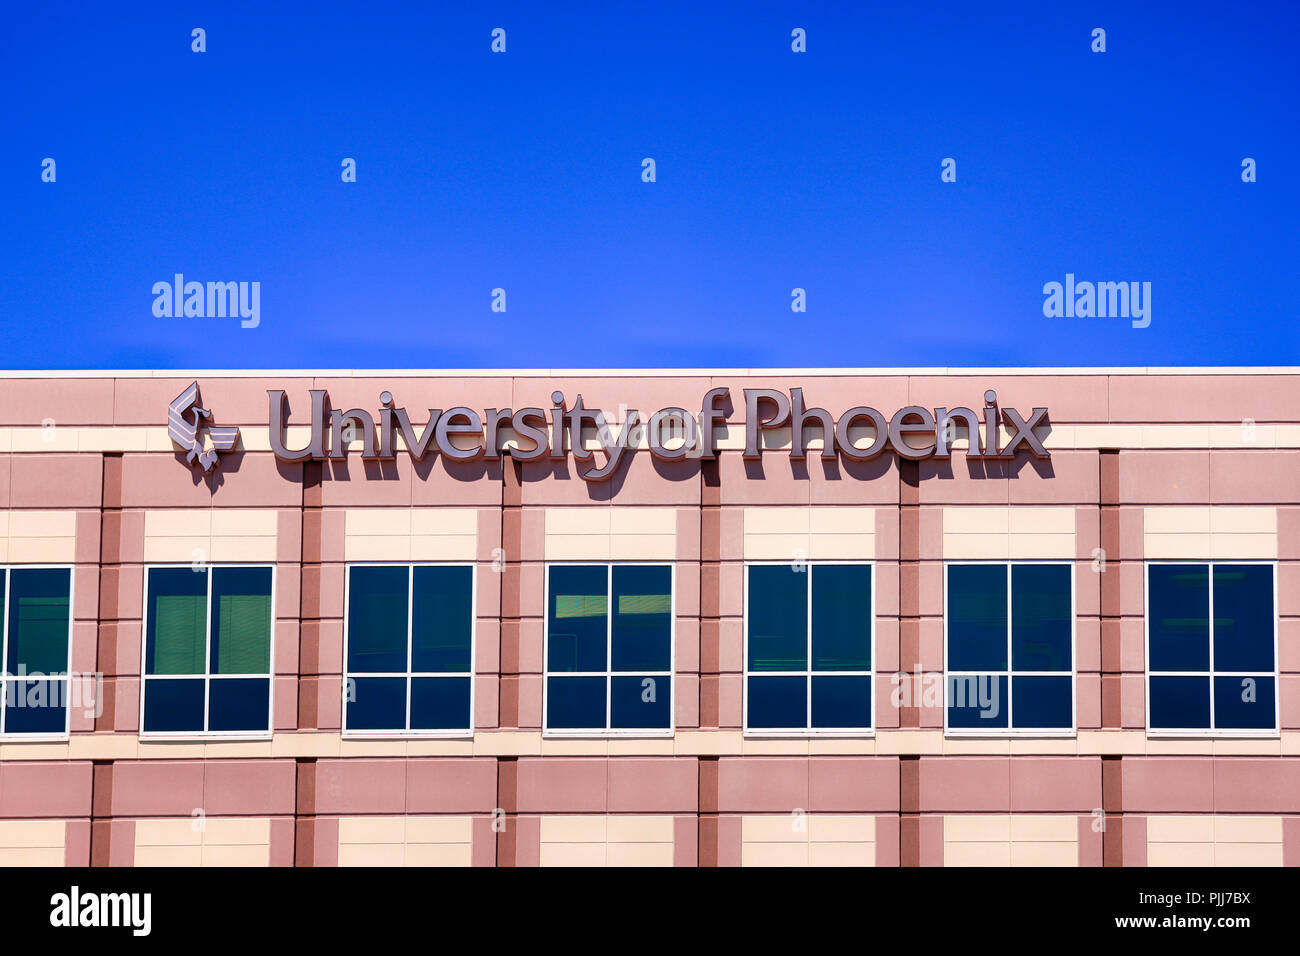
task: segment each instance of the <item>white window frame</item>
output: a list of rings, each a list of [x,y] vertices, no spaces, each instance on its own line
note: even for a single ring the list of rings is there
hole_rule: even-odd
[[[476,697],[477,633],[477,594],[478,572],[476,563],[469,561],[359,561],[345,563],[344,627],[342,671],[343,676],[341,734],[350,738],[472,738],[474,733]],[[406,622],[406,669],[402,672],[349,672],[348,667],[350,616],[351,570],[360,567],[403,567],[408,568]],[[465,672],[412,672],[413,632],[414,571],[418,567],[443,567],[468,568],[470,572],[470,627],[469,670]],[[394,678],[405,677],[406,729],[348,729],[348,679]],[[432,729],[410,729],[412,690],[412,681],[416,678],[468,678],[470,685],[468,726],[464,728]]]
[[[1279,660],[1279,623],[1278,564],[1277,560],[1235,559],[1168,560],[1154,559],[1144,561],[1143,575],[1144,591],[1144,699],[1147,736],[1155,738],[1280,738],[1280,724],[1281,678]],[[1161,671],[1154,674],[1161,677],[1208,677],[1210,685],[1210,718],[1212,726],[1216,722],[1214,680],[1218,677],[1272,677],[1274,684],[1274,727],[1265,729],[1233,728],[1220,730],[1215,728],[1152,729],[1151,714],[1150,616],[1149,579],[1151,566],[1207,566],[1209,671]],[[1214,609],[1213,576],[1214,568],[1221,565],[1268,566],[1272,568],[1273,669],[1271,674],[1260,672],[1217,672],[1214,667]]]
[[[992,738],[1026,737],[1031,738],[1074,738],[1078,733],[1077,699],[1078,662],[1076,561],[1069,559],[952,559],[943,561],[943,708],[945,737]],[[1012,569],[1016,566],[1067,566],[1070,574],[1069,588],[1070,654],[1071,721],[1069,728],[1015,728],[1012,724],[1013,717],[1014,677],[1066,677],[1065,671],[1027,671],[1015,669],[1013,657],[1013,616]],[[949,671],[949,569],[954,566],[998,566],[1006,569],[1007,602],[1006,638],[1008,667],[1006,671]],[[1007,677],[1006,704],[1008,723],[1007,728],[950,728],[949,723],[949,699],[950,675],[957,677],[982,676]]]
[[[876,561],[870,560],[819,559],[815,560],[748,560],[744,562],[743,627],[742,666],[743,736],[755,738],[808,737],[867,738],[875,737],[878,702],[876,628],[878,614]],[[871,581],[871,610],[869,616],[871,669],[864,671],[815,671],[812,666],[813,612],[812,569],[818,566],[848,566],[869,568]],[[749,671],[749,594],[750,568],[757,566],[792,566],[801,564],[807,577],[806,668],[802,671]],[[865,728],[812,728],[812,679],[814,675],[825,676],[868,677],[870,685],[870,725]],[[750,696],[749,683],[751,676],[768,677],[789,677],[804,676],[806,680],[806,724],[804,728],[750,728],[748,717]]]
[[[198,569],[195,564],[158,562],[146,564],[144,568],[140,645],[140,677],[139,736],[143,739],[270,740],[274,732],[276,670],[275,665],[275,644],[278,571],[277,562],[255,562],[205,563]],[[271,568],[270,612],[267,674],[212,675],[211,668],[212,571],[227,568]],[[149,613],[149,576],[153,569],[178,569],[207,573],[207,590],[205,623],[204,673],[191,675],[147,675],[147,654]],[[210,689],[212,680],[263,678],[269,680],[267,729],[251,731],[215,731],[207,729],[210,718]],[[148,680],[204,680],[204,730],[146,731],[144,719]]]
[[[58,741],[70,739],[70,717],[72,708],[71,691],[74,628],[75,620],[75,564],[3,564],[0,568],[4,573],[4,596],[3,619],[0,623],[0,675],[7,669],[10,608],[10,573],[15,570],[69,570],[67,658],[64,676],[60,677],[43,675],[40,680],[61,681],[63,685],[65,719],[63,732],[45,733],[9,732],[5,727],[7,715],[3,713],[8,697],[9,684],[19,682],[17,677],[4,677],[0,682],[0,739],[12,741]]]
[[[629,561],[589,560],[547,561],[544,566],[543,619],[544,636],[542,669],[543,695],[542,725],[544,737],[561,738],[601,738],[605,737],[670,738],[675,734],[678,689],[675,682],[677,614],[676,562],[667,560]],[[667,567],[670,573],[670,642],[668,671],[614,671],[612,657],[612,622],[614,614],[612,591],[613,568],[618,567]],[[607,573],[606,592],[606,669],[602,672],[549,671],[550,571],[555,566],[580,567],[604,567]],[[635,676],[667,679],[670,691],[668,728],[612,728],[612,681],[614,676]],[[549,679],[553,677],[605,677],[605,728],[550,729],[549,724]]]

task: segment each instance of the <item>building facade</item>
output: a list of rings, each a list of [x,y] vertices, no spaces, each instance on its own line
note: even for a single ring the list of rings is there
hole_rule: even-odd
[[[377,372],[9,373],[0,378],[0,557],[5,701],[0,714],[0,864],[65,865],[1300,865],[1300,369],[941,370]]]

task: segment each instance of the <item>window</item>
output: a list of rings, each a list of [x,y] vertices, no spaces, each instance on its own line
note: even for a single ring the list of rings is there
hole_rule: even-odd
[[[547,606],[545,648],[544,727],[550,732],[592,733],[597,732],[651,733],[672,731],[673,570],[671,565],[621,564],[554,564],[547,567]]]
[[[3,705],[0,709],[0,732],[6,735],[63,736],[69,732],[68,717],[71,617],[70,613],[72,569],[67,567],[14,567],[0,570],[0,627],[3,631]]]
[[[469,735],[472,731],[474,596],[474,568],[470,565],[428,564],[402,565],[350,565],[348,569],[345,647],[345,732],[372,734],[395,733]]]
[[[147,568],[141,733],[183,735],[206,733],[229,735],[265,735],[270,733],[273,566],[228,565],[207,567],[175,566]]]
[[[1275,733],[1278,728],[1276,654],[1277,627],[1275,567],[1272,563],[1149,563],[1147,569],[1148,729],[1153,732]]]
[[[946,566],[945,639],[945,730],[954,733],[1074,733],[1073,565],[1069,563],[977,563]]]
[[[872,686],[872,659],[874,630],[871,564],[788,563],[747,565],[745,658],[746,664],[745,727],[747,732],[840,733],[870,732],[873,727]]]

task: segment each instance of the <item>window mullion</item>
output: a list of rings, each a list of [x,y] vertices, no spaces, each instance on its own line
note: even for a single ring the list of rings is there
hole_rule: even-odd
[[[1013,566],[1009,561],[1006,567],[1006,592],[1007,620],[1006,625],[1007,647],[1007,659],[1006,672],[1008,680],[1007,695],[1007,707],[1008,721],[1007,728],[1009,732],[1015,730],[1013,703],[1013,650],[1012,623],[1014,614],[1013,607],[1012,570]]]
[[[806,585],[806,678],[806,728],[811,731],[812,727],[812,671],[813,667],[812,656],[813,593],[812,583],[813,567],[810,563],[804,562],[804,570],[807,578]]]
[[[1215,636],[1214,591],[1215,562],[1207,563],[1208,615],[1207,625],[1209,674],[1210,731],[1217,730],[1217,718],[1215,696],[1215,660],[1214,656]]]
[[[411,701],[413,690],[412,672],[413,668],[413,603],[414,581],[414,563],[408,567],[407,645],[407,655],[405,681],[405,728],[408,732],[411,728]]]
[[[210,694],[212,674],[211,658],[211,646],[213,606],[212,601],[212,587],[213,569],[209,566],[205,568],[207,591],[205,622],[204,684],[204,712],[203,731],[208,732],[210,725]]]
[[[10,587],[11,569],[5,567],[3,571],[4,577],[4,596],[3,621],[0,625],[3,635],[0,640],[0,674],[7,674],[9,630],[8,625],[10,614]],[[4,733],[7,713],[8,692],[12,682],[7,680],[0,680],[0,734]]]
[[[606,730],[612,730],[612,676],[613,672],[612,657],[612,623],[614,596],[612,585],[612,579],[613,563],[607,565],[607,646],[606,675]]]

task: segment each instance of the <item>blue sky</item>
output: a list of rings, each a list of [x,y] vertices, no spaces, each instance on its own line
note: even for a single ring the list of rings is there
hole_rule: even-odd
[[[454,5],[174,3],[85,7],[59,3],[11,5],[0,37],[2,310],[5,368],[279,368],[1212,365],[1300,364],[1298,255],[1300,7],[1292,3],[805,4],[474,4]],[[1119,318],[1044,318],[1042,286],[1071,272],[1080,280],[1151,282],[1151,325],[1142,330]],[[244,330],[235,318],[155,318],[151,288],[179,271],[192,281],[260,281],[260,326]],[[507,53],[489,51],[493,27],[507,30]],[[192,28],[207,30],[207,53],[190,52]],[[357,183],[340,181],[342,158],[357,159]],[[957,160],[957,182],[940,182],[942,158]],[[1257,160],[1258,182],[1241,182],[1242,158]],[[790,51],[793,28],[807,30],[807,53]],[[1107,52],[1089,50],[1094,27],[1107,30]],[[656,159],[657,182],[641,182],[642,158]],[[807,312],[790,311],[794,287],[806,289]],[[41,182],[43,158],[56,159],[56,183]],[[506,289],[506,312],[491,312],[492,289]]]

